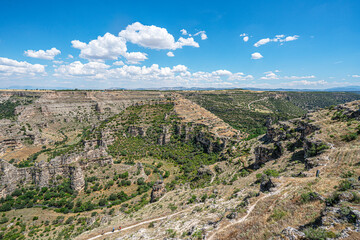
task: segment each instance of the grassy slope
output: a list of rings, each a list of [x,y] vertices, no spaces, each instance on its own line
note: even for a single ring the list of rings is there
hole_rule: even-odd
[[[267,118],[271,117],[274,121],[281,120],[287,120],[293,118],[299,117],[306,113],[307,111],[356,100],[360,99],[360,95],[353,93],[321,92],[260,92],[236,90],[226,90],[222,91],[182,92],[184,96],[210,111],[222,119],[236,129],[249,133],[251,137],[257,136],[263,134],[266,129],[265,125]]]

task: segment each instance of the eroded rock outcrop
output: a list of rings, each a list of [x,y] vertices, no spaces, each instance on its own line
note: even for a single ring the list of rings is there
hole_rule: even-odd
[[[154,183],[151,194],[151,198],[150,202],[154,202],[161,198],[166,192],[166,189],[164,184],[163,181],[160,180]]]
[[[88,165],[98,164],[102,166],[113,164],[113,160],[107,153],[103,147],[81,153],[59,156],[52,159],[48,162],[42,161],[31,167],[18,168],[4,160],[0,160],[0,197],[5,197],[13,192],[18,187],[23,184],[28,184],[32,183],[41,187],[47,187],[58,184],[57,177],[63,179],[68,178],[70,179],[71,187],[76,191],[83,191],[85,184],[85,177],[83,171]]]

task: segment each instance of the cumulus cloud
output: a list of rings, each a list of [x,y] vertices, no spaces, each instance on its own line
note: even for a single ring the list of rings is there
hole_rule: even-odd
[[[128,63],[133,64],[139,64],[140,62],[145,60],[148,59],[146,53],[138,52],[132,52],[128,53],[125,53],[124,56],[127,60]]]
[[[124,55],[127,52],[126,41],[124,38],[115,36],[109,33],[107,33],[103,36],[104,37],[100,36],[95,40],[90,41],[88,44],[75,39],[71,42],[73,47],[81,50],[79,57],[87,59],[92,60],[117,60],[120,55]]]
[[[71,59],[75,58],[70,54],[68,54],[68,58]]]
[[[170,57],[174,57],[176,55],[172,54],[174,53],[170,51],[170,52],[167,53],[167,56]]]
[[[266,39],[262,39],[260,40],[253,45],[256,47],[260,47],[258,46],[264,45],[270,42],[271,41],[270,38],[264,38]]]
[[[249,38],[248,34],[244,33],[240,34],[240,37],[243,37],[243,41],[246,42],[250,39]]]
[[[308,75],[310,76],[285,76],[284,79],[296,80],[303,79],[312,79],[317,78],[313,75]]]
[[[256,53],[251,54],[251,59],[256,59],[254,60],[259,59],[263,58],[263,56],[258,52],[254,52]]]
[[[134,44],[153,49],[169,49],[173,50],[187,46],[199,47],[199,44],[195,42],[193,38],[186,38],[180,37],[178,41],[175,42],[174,36],[168,33],[167,29],[158,27],[153,25],[150,26],[144,25],[138,22],[136,22],[127,26],[125,30],[123,30],[119,33],[119,37],[121,37]]]
[[[208,38],[205,31],[200,31],[195,34],[193,35],[196,36],[200,35],[200,36],[202,40],[206,40]]]
[[[353,78],[360,78],[360,75],[352,75]]]
[[[20,62],[12,59],[0,57],[0,76],[14,76],[18,75],[21,76],[25,76],[29,75],[30,76],[34,76],[39,74],[44,75],[46,74],[45,69],[45,65],[37,64],[31,64],[25,61]]]
[[[293,81],[288,83],[284,83],[284,85],[291,86],[319,86],[328,84],[329,83],[324,80],[314,81],[302,80],[300,81]]]
[[[269,71],[264,73],[266,74],[265,76],[260,78],[262,80],[270,80],[279,79],[279,76],[274,73],[275,72]]]
[[[229,71],[227,70],[216,70],[218,71],[214,71],[211,73],[215,76],[229,76],[233,74]]]
[[[183,29],[182,29],[179,31],[183,34],[181,35],[188,35],[188,34],[187,30]]]
[[[74,79],[105,80],[109,82],[114,81],[118,82],[122,81],[125,83],[139,84],[148,86],[155,83],[158,87],[159,83],[164,86],[202,86],[206,87],[211,86],[215,87],[232,86],[238,81],[253,80],[253,75],[246,75],[240,72],[234,73],[224,69],[217,70],[212,72],[204,72],[200,71],[191,73],[185,65],[178,65],[171,67],[161,67],[157,64],[154,64],[148,67],[147,66],[125,65],[117,67],[112,67],[101,62],[91,62],[84,64],[78,61],[72,63],[67,65],[62,65],[55,69],[55,76]]]
[[[66,77],[77,76],[96,76],[100,74],[106,72],[104,71],[110,67],[110,66],[100,62],[91,62],[84,64],[79,61],[74,62],[67,65],[62,65],[55,69],[55,73],[54,76],[62,76]]]
[[[37,50],[39,51],[32,50],[28,50],[24,52],[25,55],[29,57],[42,59],[49,60],[53,60],[55,56],[61,53],[61,51],[53,47],[53,48],[43,51],[45,50]]]
[[[285,37],[285,35],[276,35],[273,39],[267,38],[261,39],[253,45],[256,47],[258,47],[266,44],[270,42],[278,42],[282,43],[296,40],[300,37],[298,35],[290,36]]]
[[[123,61],[116,61],[112,64],[116,66],[121,66],[125,65]]]

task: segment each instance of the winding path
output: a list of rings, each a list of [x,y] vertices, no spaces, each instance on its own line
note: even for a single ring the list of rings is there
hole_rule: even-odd
[[[148,220],[132,225],[125,227],[120,230],[111,231],[100,234],[90,238],[87,238],[87,240],[92,240],[108,235],[121,232],[122,231],[124,231],[135,228],[142,225],[166,219],[180,214],[191,210],[195,207],[204,203],[199,203],[201,204],[195,204],[195,205],[191,207],[175,213],[161,217]]]
[[[251,101],[253,102],[248,103],[248,107],[250,111],[251,109],[251,104],[255,103],[256,102],[262,101],[268,99],[268,97],[265,97],[257,100]]]
[[[212,240],[218,233],[223,232],[223,231],[231,226],[241,223],[247,220],[248,217],[252,212],[256,206],[258,202],[266,198],[277,194],[281,192],[282,188],[282,187],[276,191],[263,196],[257,200],[254,204],[250,206],[248,210],[246,215],[238,220],[227,225],[217,230],[210,235],[208,239],[207,237],[208,240]]]

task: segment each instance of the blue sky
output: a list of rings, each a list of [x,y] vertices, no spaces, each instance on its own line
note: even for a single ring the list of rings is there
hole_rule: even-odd
[[[268,0],[246,1],[118,1],[29,1],[1,0],[0,15],[0,88],[19,86],[83,88],[100,88],[121,87],[128,88],[184,86],[189,87],[219,87],[314,88],[318,89],[351,85],[360,85],[360,0],[304,0],[298,1],[284,0],[272,1]]]

